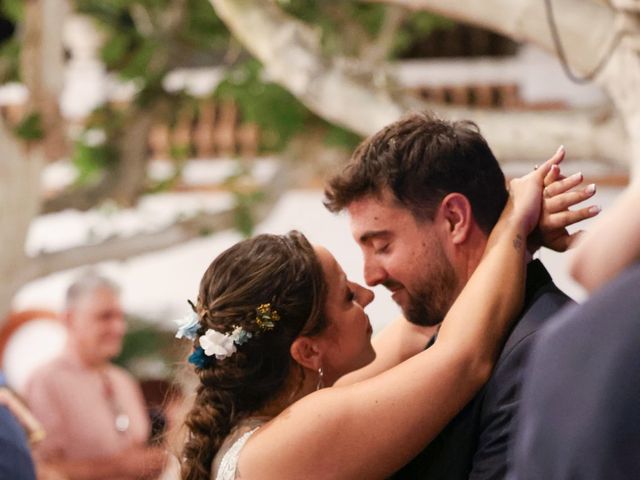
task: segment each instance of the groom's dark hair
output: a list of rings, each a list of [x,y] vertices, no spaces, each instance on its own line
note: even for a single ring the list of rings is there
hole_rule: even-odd
[[[476,221],[484,232],[489,233],[497,221],[508,198],[504,176],[496,159],[476,124],[470,121],[449,122],[435,117],[428,113],[414,113],[384,128],[361,143],[353,154],[351,159],[341,172],[330,179],[325,189],[325,205],[331,212],[339,212],[355,201],[369,195],[380,196],[386,187],[392,192],[399,203],[409,209],[418,220],[432,219],[441,200],[449,193],[456,192],[465,195],[469,201]]]

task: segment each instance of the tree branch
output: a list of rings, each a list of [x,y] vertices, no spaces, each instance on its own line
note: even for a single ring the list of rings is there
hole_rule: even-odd
[[[612,114],[599,111],[561,111],[509,112],[453,107],[420,101],[407,93],[394,92],[386,82],[380,82],[379,67],[375,71],[360,65],[359,73],[353,73],[348,59],[331,59],[323,56],[317,36],[308,26],[286,14],[273,3],[260,0],[210,0],[217,13],[239,41],[262,62],[273,80],[285,87],[309,108],[321,117],[365,136],[396,120],[406,111],[430,109],[445,117],[453,119],[471,119],[479,124],[485,136],[502,161],[515,160],[537,162],[545,158],[562,143],[577,158],[602,159],[625,166],[628,159],[628,144],[626,134],[618,118]]]
[[[161,231],[150,233],[143,233],[128,237],[116,237],[108,239],[94,245],[84,245],[49,253],[42,253],[29,259],[20,280],[24,283],[60,271],[109,260],[124,260],[128,258],[172,247],[206,234],[232,228],[234,223],[233,212],[228,210],[223,212],[208,214],[201,214],[193,218],[178,222]]]
[[[446,0],[365,0],[369,3],[381,3],[404,6],[413,10],[426,10],[462,22],[488,29],[519,41],[532,43],[554,54],[557,53],[548,24],[544,2],[540,0],[517,1],[507,0],[487,0],[480,2],[473,0],[460,0],[453,2]],[[555,18],[569,61],[573,67],[584,73],[592,70],[605,53],[616,33],[616,12],[608,6],[595,0],[553,0]]]
[[[42,253],[36,256],[28,258],[20,276],[20,284],[63,270],[110,260],[122,260],[139,255],[166,249],[205,235],[233,228],[236,220],[234,208],[214,213],[202,213],[190,218],[179,221],[158,232],[142,233],[128,237],[111,237],[97,244],[72,247],[61,251]],[[252,212],[256,223],[266,217],[279,197],[280,193],[286,189],[297,171],[293,166],[283,161],[279,165],[272,177],[265,185],[261,202]]]
[[[379,32],[374,41],[368,47],[363,50],[362,56],[365,63],[375,64],[386,60],[389,55],[391,50],[394,45],[396,34],[409,14],[407,10],[396,6],[390,5],[385,13],[384,20]]]

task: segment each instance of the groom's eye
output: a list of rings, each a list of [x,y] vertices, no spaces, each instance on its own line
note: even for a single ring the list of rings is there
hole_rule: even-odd
[[[375,251],[376,254],[386,253],[387,252],[389,247],[389,243],[385,243],[385,244],[381,246],[376,248]]]

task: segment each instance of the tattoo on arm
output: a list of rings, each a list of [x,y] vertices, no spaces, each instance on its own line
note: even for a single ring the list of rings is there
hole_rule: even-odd
[[[513,245],[516,250],[520,250],[523,244],[523,240],[521,235],[519,233],[513,240]]]

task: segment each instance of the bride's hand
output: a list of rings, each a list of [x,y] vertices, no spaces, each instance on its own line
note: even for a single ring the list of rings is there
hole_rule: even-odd
[[[509,199],[507,207],[511,218],[521,226],[526,235],[532,232],[538,223],[542,209],[542,194],[544,186],[544,180],[553,166],[554,156],[543,164],[528,174],[521,177],[512,179],[509,183]]]
[[[566,227],[588,218],[594,217],[600,212],[599,208],[593,205],[575,210],[569,210],[569,208],[588,199],[594,195],[596,190],[595,184],[591,184],[581,189],[573,189],[583,182],[582,173],[577,173],[565,178],[561,173],[559,165],[564,158],[565,152],[562,146],[549,160],[552,164],[550,169],[544,180],[544,185],[542,207],[538,224],[528,239],[528,250],[533,253],[542,246],[560,252],[564,251],[570,248],[582,231],[569,234]]]

